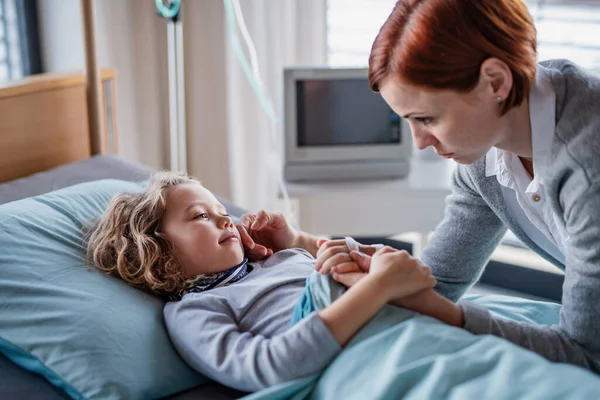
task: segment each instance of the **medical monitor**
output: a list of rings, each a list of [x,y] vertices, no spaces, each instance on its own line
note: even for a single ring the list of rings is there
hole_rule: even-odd
[[[406,122],[390,109],[379,93],[373,92],[369,87],[366,69],[314,68],[289,68],[284,70],[285,167],[285,178],[290,181],[344,179],[389,178],[405,176],[408,172],[408,164],[412,148],[410,131]]]

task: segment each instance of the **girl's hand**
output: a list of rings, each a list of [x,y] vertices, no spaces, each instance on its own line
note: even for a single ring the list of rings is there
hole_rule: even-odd
[[[369,269],[362,269],[356,261],[352,259],[351,252],[345,239],[331,240],[323,240],[316,242],[319,248],[316,259],[315,269],[324,275],[331,271],[335,274],[353,273],[360,272],[365,272]],[[376,250],[375,246],[359,244],[360,251],[368,255],[373,255]]]
[[[239,232],[246,252],[246,256],[251,260],[258,260],[263,259],[271,255],[277,251],[293,247],[298,240],[299,234],[293,227],[291,227],[285,217],[279,213],[272,213],[262,210],[257,213],[247,213],[242,216],[236,226]]]
[[[432,274],[430,268],[424,265],[417,259],[411,256],[408,252],[396,250],[387,246],[376,252],[372,258],[370,265],[369,274],[369,279],[375,279],[379,282],[381,289],[387,292],[386,295],[389,300],[407,297],[426,289],[433,288],[436,283],[436,279]]]
[[[366,254],[355,251],[350,252],[350,257],[355,264],[349,264],[342,266],[337,266],[332,269],[332,275],[333,279],[347,287],[351,287],[367,276],[370,268],[372,257]]]

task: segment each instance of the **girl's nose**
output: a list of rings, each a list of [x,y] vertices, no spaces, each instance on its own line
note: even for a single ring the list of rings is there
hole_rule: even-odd
[[[228,216],[221,216],[219,222],[219,227],[222,229],[232,229],[234,226],[232,218]]]

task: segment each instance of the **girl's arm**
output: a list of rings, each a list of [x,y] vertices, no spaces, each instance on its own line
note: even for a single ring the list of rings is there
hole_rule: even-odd
[[[345,346],[350,340],[389,300],[388,296],[382,288],[382,282],[366,277],[328,307],[318,313],[320,318],[336,340],[341,346]]]
[[[317,258],[317,253],[319,249],[318,244],[319,241],[325,241],[325,240],[309,233],[302,231],[298,231],[295,241],[291,245],[292,248],[300,248],[304,249],[310,253],[313,257]]]
[[[180,355],[195,370],[211,379],[229,387],[248,392],[253,392],[288,381],[314,374],[328,366],[342,349],[340,345],[316,312],[309,315],[283,332],[272,336],[266,336],[259,332],[251,332],[241,327],[229,310],[230,305],[221,298],[215,298],[204,296],[188,296],[176,303],[168,303],[165,309],[165,320],[171,340]]]
[[[225,385],[244,391],[255,391],[287,381],[317,373],[326,367],[357,332],[392,298],[410,295],[427,287],[433,287],[435,280],[428,269],[412,262],[408,255],[383,251],[380,257],[373,257],[372,273],[321,312],[311,314],[282,333],[269,337],[264,336],[259,332],[248,332],[240,327],[230,311],[230,305],[220,297],[211,297],[209,292],[202,296],[190,296],[176,303],[169,303],[165,308],[165,320],[172,342],[187,363],[201,373]]]

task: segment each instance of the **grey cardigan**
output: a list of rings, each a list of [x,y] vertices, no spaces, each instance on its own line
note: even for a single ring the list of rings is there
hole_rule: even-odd
[[[600,372],[600,78],[593,76],[566,60],[553,60],[539,63],[548,70],[556,95],[556,126],[550,154],[545,159],[535,160],[537,178],[542,180],[547,200],[568,234],[565,266],[536,245],[523,231],[513,216],[509,215],[499,184],[495,176],[485,177],[485,157],[470,165],[459,165],[454,173],[452,194],[447,198],[445,216],[423,253],[423,262],[431,267],[438,280],[437,291],[456,302],[480,276],[487,261],[508,228],[530,248],[565,272],[560,323],[555,326],[539,326],[493,318],[487,310],[466,302],[461,302],[465,317],[465,328],[475,334],[494,334],[537,353],[552,361],[574,364]]]

